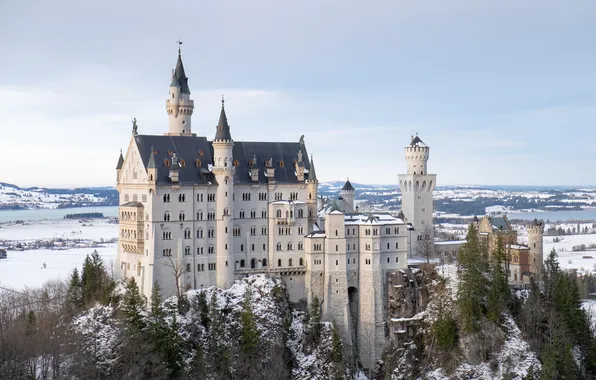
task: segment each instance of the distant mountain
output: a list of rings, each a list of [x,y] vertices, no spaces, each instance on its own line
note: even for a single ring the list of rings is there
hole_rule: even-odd
[[[94,187],[69,189],[32,187],[22,188],[16,185],[2,182],[0,182],[0,210],[13,209],[32,209],[55,208],[64,208],[98,206],[118,206],[118,194],[115,188],[111,187]]]

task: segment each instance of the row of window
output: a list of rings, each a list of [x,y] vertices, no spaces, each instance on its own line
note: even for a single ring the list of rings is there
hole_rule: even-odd
[[[129,194],[125,194],[124,197],[124,202],[129,202],[130,200],[130,196]],[[147,196],[146,194],[142,194],[141,197],[141,201],[143,202],[147,202]],[[137,202],[138,200],[138,195],[133,193],[132,200],[133,201]]]
[[[278,242],[276,246],[276,250],[279,251],[283,251],[282,247],[282,243]],[[287,251],[292,251],[293,249],[293,243],[289,242],[291,243],[287,243]],[[299,242],[298,245],[298,250],[303,250],[304,248],[304,246],[302,242]]]
[[[286,210],[285,213],[285,217],[288,218],[294,218],[294,214],[293,210]],[[302,209],[298,209],[297,213],[297,217],[299,218],[303,218],[304,216],[304,210]],[[276,216],[277,218],[281,218],[283,215],[283,213],[281,209],[277,209],[279,210],[276,210]]]

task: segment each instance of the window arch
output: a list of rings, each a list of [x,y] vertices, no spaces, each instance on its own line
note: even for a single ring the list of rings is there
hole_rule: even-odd
[[[278,267],[281,267],[282,266],[282,262],[281,259],[278,259]]]
[[[279,208],[276,213],[276,216],[279,218],[283,217],[282,216],[282,212]]]
[[[240,267],[243,268],[245,267],[245,261],[246,260],[242,259],[240,261]]]
[[[267,259],[263,259],[262,262],[262,267],[267,267]]]
[[[303,266],[304,265],[303,262],[303,258],[300,258],[299,261],[299,266]]]
[[[251,269],[255,269],[256,267],[256,259],[252,258],[251,261]]]
[[[293,261],[291,257],[288,262],[289,266],[293,266]]]

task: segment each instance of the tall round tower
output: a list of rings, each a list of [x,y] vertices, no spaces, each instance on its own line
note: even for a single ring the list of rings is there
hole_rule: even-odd
[[[172,78],[169,90],[168,98],[166,101],[166,109],[169,119],[169,131],[165,135],[184,135],[191,136],[191,119],[194,109],[194,102],[190,97],[190,90],[181,57],[181,52],[179,48],[178,60],[175,69],[172,73]]]
[[[416,252],[417,241],[429,239],[433,239],[433,192],[436,185],[436,174],[428,174],[427,167],[430,149],[417,135],[411,137],[411,141],[409,145],[404,148],[407,165],[407,173],[398,175],[399,184],[402,196],[402,210],[406,218],[405,222],[410,223],[414,229],[411,235],[411,239],[412,253]]]
[[[212,143],[214,152],[212,172],[215,176],[217,182],[216,203],[216,262],[217,286],[221,288],[228,288],[234,283],[234,272],[235,266],[233,240],[232,238],[233,200],[233,181],[235,169],[233,162],[233,142],[225,111],[223,97],[222,100],[222,107],[215,137]]]
[[[543,245],[544,223],[535,219],[527,228],[528,237],[529,257],[528,259],[529,269],[533,277],[537,281],[542,281],[543,251]]]
[[[350,206],[353,210],[354,209],[354,205],[355,189],[351,183],[350,184],[349,178],[348,178],[341,190],[340,195]]]

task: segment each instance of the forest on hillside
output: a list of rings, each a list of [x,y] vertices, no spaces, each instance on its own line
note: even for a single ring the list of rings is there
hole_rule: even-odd
[[[285,284],[279,279],[258,274],[239,280],[229,289],[211,288],[184,292],[163,301],[156,285],[150,300],[144,299],[136,282],[113,281],[97,252],[87,256],[80,271],[76,268],[67,282],[53,281],[40,289],[0,290],[0,374],[2,379],[273,379],[461,379],[465,378],[508,379],[596,379],[596,341],[590,317],[582,308],[582,296],[595,280],[590,277],[580,279],[559,267],[556,252],[551,252],[546,260],[542,284],[533,283],[528,290],[512,292],[507,285],[503,244],[490,254],[478,241],[476,232],[471,225],[468,238],[450,275],[441,267],[425,266],[419,273],[431,297],[420,313],[424,318],[411,340],[390,343],[376,367],[364,371],[342,344],[335,325],[321,320],[321,304],[317,299],[306,312],[291,309]]]

